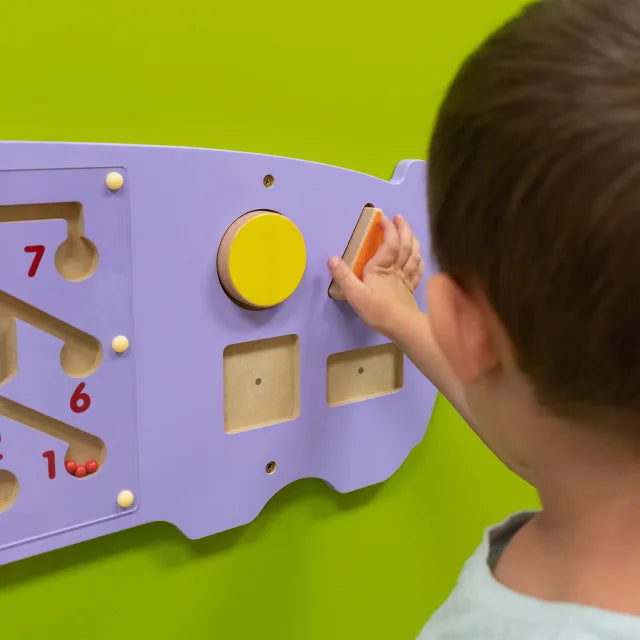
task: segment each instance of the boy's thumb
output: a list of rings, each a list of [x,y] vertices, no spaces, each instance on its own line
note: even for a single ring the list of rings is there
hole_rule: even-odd
[[[347,301],[357,307],[364,290],[366,290],[366,286],[354,273],[340,257],[332,257],[328,262],[329,269],[334,280],[341,290]]]

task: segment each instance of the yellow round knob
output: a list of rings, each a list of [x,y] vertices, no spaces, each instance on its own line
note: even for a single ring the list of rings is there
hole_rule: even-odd
[[[268,211],[253,211],[238,218],[229,228],[223,237],[218,254],[218,272],[223,287],[230,296],[243,305],[258,309],[272,307],[284,301],[296,290],[304,274],[306,263],[306,249],[303,236],[293,222],[281,214]]]

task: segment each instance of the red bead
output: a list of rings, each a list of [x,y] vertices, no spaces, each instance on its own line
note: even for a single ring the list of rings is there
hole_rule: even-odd
[[[77,468],[77,464],[76,463],[73,459],[68,459],[70,460],[65,461],[65,467],[70,474],[74,474]]]
[[[98,469],[98,463],[94,460],[90,460],[85,465],[87,473],[91,474],[95,473]]]
[[[87,474],[87,470],[85,466],[81,465],[77,467],[74,475],[77,477],[83,477]]]

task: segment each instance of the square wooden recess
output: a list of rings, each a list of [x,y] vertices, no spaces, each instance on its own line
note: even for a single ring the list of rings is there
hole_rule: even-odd
[[[331,406],[337,406],[393,393],[401,389],[403,384],[403,354],[395,345],[389,343],[381,345],[332,354],[327,358],[327,403]]]
[[[300,377],[299,338],[295,334],[273,338],[228,345],[223,354],[224,400],[224,427],[226,432],[233,433],[254,429],[297,418],[300,412]]]

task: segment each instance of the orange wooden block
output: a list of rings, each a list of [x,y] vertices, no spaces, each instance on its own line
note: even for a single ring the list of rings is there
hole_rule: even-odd
[[[380,225],[383,214],[381,210],[372,206],[364,207],[343,255],[343,260],[353,271],[358,278],[362,279],[364,267],[374,255],[384,240],[384,232]],[[336,282],[332,280],[328,292],[330,297],[337,300],[344,300],[344,296]]]

